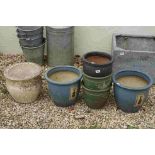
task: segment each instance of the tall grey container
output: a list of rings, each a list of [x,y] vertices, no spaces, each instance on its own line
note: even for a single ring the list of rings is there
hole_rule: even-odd
[[[74,61],[74,27],[72,26],[57,26],[53,27],[46,27],[47,46],[48,66],[66,65],[73,65]]]

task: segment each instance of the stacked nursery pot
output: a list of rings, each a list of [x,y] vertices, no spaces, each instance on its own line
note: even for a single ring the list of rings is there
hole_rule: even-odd
[[[106,103],[109,96],[112,83],[112,68],[113,58],[111,55],[104,52],[93,51],[85,54],[82,59],[83,63],[83,81],[84,99],[85,103],[91,108],[98,109],[98,108],[102,108],[105,104]]]
[[[44,55],[45,39],[43,37],[43,27],[39,26],[18,26],[17,29],[17,37],[19,38],[19,42],[22,49],[25,57],[28,62],[33,62],[38,64],[43,65],[44,61]]]

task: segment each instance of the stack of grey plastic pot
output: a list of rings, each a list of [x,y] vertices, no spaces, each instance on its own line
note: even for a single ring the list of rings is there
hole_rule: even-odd
[[[44,54],[45,42],[45,38],[43,38],[43,27],[41,26],[18,26],[16,32],[17,30],[17,36],[19,39],[19,43],[21,47],[25,57],[28,62],[33,62],[42,65],[44,64]]]

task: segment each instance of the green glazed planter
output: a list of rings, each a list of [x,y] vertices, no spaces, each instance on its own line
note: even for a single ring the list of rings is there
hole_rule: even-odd
[[[109,88],[109,90],[112,84],[112,75],[110,74],[109,76],[103,77],[92,77],[85,74],[83,74],[83,82],[85,87],[89,89],[96,90],[104,90]]]
[[[96,91],[98,90],[93,90],[87,89],[87,88],[83,86],[84,91],[83,95],[84,101],[88,107],[95,109],[99,109],[103,107],[106,103],[110,93],[110,89],[109,88],[104,90],[100,90]]]

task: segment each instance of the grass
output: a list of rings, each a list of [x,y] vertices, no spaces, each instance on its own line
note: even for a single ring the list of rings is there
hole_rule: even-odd
[[[127,125],[127,129],[140,129],[138,127],[130,125]]]

